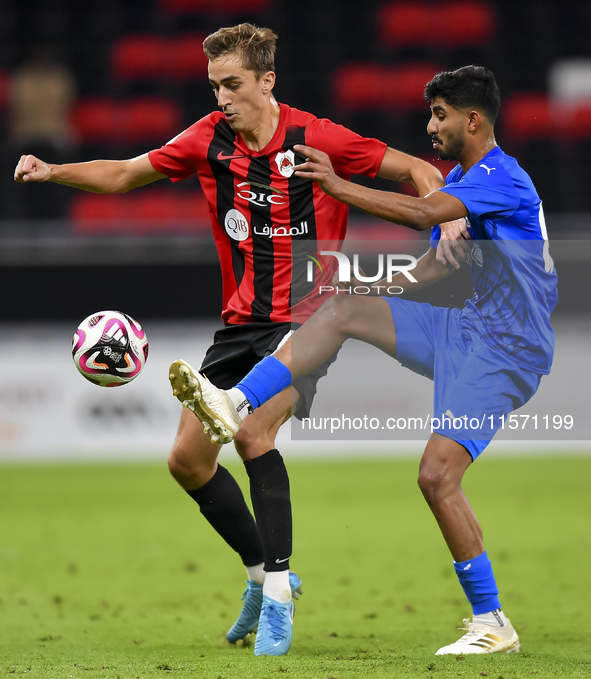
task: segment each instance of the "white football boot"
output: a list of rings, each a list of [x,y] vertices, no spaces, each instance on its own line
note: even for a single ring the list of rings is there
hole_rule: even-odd
[[[500,627],[479,623],[470,622],[470,619],[464,619],[465,628],[468,632],[454,643],[440,648],[435,655],[448,655],[510,653],[518,652],[520,648],[519,637],[508,619],[506,627]]]
[[[233,440],[240,427],[242,420],[238,412],[225,391],[214,386],[208,379],[182,360],[176,360],[170,365],[169,378],[173,389],[173,393],[183,405],[194,413],[203,424],[205,433],[210,435],[212,443],[228,443]]]

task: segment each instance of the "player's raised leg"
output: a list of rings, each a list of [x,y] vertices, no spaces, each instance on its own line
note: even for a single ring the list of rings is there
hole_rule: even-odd
[[[332,297],[272,355],[264,358],[233,388],[226,391],[217,388],[182,360],[175,361],[170,367],[170,378],[174,395],[201,420],[212,435],[212,441],[231,440],[240,427],[246,415],[280,393],[296,379],[316,369],[332,356],[349,337],[370,343],[395,358],[396,354],[396,334],[389,305],[386,300],[378,297],[360,297],[344,295]]]
[[[480,525],[461,487],[462,478],[472,459],[465,447],[450,438],[434,433],[428,443],[421,461],[418,484],[435,517],[454,560],[455,571],[473,610],[473,620],[465,619],[467,633],[456,642],[439,649],[436,655],[507,653],[519,651],[520,645],[519,639],[513,627],[502,611],[491,563],[484,548]]]

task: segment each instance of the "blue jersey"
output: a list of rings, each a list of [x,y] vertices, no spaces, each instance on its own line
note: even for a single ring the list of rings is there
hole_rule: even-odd
[[[450,172],[441,191],[457,197],[466,206],[473,240],[468,264],[475,294],[466,303],[461,313],[461,326],[467,333],[475,332],[490,346],[499,347],[513,356],[520,367],[541,374],[547,374],[551,368],[554,346],[554,334],[550,324],[550,315],[557,302],[557,276],[549,253],[548,240],[541,201],[529,176],[514,159],[496,147],[464,174],[460,164]],[[432,228],[431,245],[436,248],[440,235],[440,226]]]

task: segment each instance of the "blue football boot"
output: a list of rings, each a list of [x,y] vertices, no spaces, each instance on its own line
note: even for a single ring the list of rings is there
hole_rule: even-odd
[[[247,587],[242,597],[244,602],[243,607],[236,621],[227,634],[226,637],[229,642],[234,644],[256,630],[258,626],[263,600],[263,586],[255,581],[247,581]],[[293,596],[296,600],[302,592],[301,586],[302,582],[295,572],[289,571],[289,581]]]
[[[264,595],[254,649],[254,656],[268,655],[275,656],[285,655],[290,648],[293,634],[293,619],[295,608],[293,601],[281,603]]]

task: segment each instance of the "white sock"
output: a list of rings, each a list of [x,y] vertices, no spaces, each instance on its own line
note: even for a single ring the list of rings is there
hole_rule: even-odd
[[[508,621],[506,617],[501,608],[482,614],[473,616],[473,623],[480,623],[492,626],[499,627],[505,627],[508,625]]]
[[[226,390],[226,393],[235,407],[242,420],[244,420],[251,411],[252,407],[246,397],[241,390],[236,387]]]
[[[254,566],[246,567],[248,580],[256,582],[261,585],[264,583],[265,579],[264,563],[262,562]]]
[[[281,603],[286,603],[292,600],[292,594],[289,582],[289,570],[277,572],[266,572],[263,588],[263,594]]]

